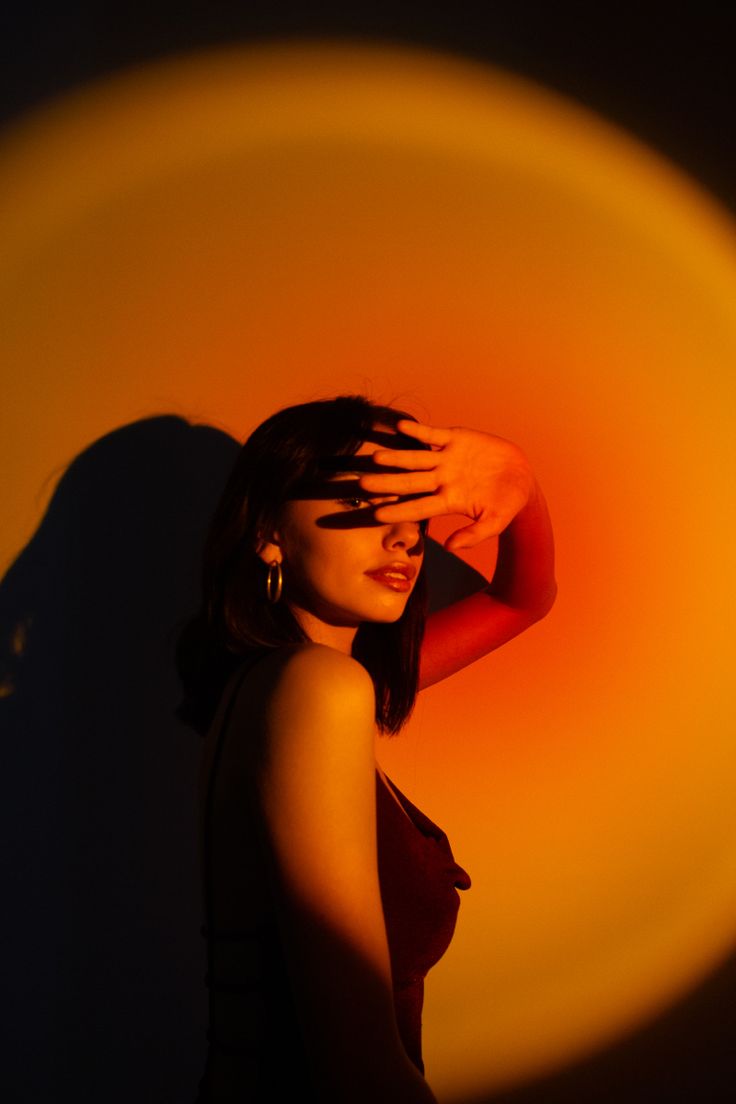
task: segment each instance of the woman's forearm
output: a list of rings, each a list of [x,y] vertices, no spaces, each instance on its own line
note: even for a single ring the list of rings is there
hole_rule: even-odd
[[[557,591],[554,570],[554,542],[548,509],[539,485],[534,481],[527,503],[499,536],[496,566],[492,580],[485,589],[487,593],[515,610],[526,613],[533,622],[547,613],[554,602]]]
[[[427,621],[420,662],[419,688],[424,689],[476,661],[522,632],[544,616],[553,604],[557,589],[554,574],[554,547],[550,520],[543,494],[535,481],[527,502],[499,536],[496,568],[492,580],[483,589],[432,614]]]

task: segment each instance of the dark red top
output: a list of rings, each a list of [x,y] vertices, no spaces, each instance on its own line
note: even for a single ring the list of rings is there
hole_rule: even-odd
[[[390,785],[408,816],[403,813],[377,773],[377,822],[379,879],[391,961],[395,1005],[399,1029],[407,1054],[423,1072],[421,1049],[421,1019],[424,979],[429,970],[447,950],[454,932],[459,904],[458,890],[470,888],[470,877],[454,860],[446,834],[404,796],[389,779]]]
[[[207,1066],[199,1088],[198,1104],[231,1101],[261,1103],[283,1099],[285,1092],[290,1100],[302,1104],[318,1100],[310,1081],[308,1060],[304,1050],[275,918],[249,930],[215,931],[211,923],[212,901],[216,896],[210,855],[213,818],[218,810],[213,800],[219,755],[229,719],[229,710],[224,716],[209,776],[202,851],[206,925],[202,929],[208,941],[209,1047]],[[446,835],[391,783],[387,785],[376,771],[377,831],[379,878],[391,962],[396,1014],[399,1031],[408,1056],[422,1072],[421,1028],[424,976],[448,948],[454,931],[459,904],[458,890],[470,887],[469,875],[455,863]],[[218,1065],[220,1083],[225,1082],[228,1089],[215,1095],[210,1080],[213,1063]],[[252,890],[262,895],[263,885]]]

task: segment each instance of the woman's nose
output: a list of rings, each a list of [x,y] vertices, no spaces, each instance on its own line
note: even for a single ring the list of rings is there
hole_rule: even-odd
[[[419,521],[402,521],[389,524],[384,539],[384,545],[388,548],[402,547],[409,550],[422,543],[422,536]]]

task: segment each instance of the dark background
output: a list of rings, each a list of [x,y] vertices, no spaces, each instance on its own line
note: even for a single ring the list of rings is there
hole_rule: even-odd
[[[215,0],[187,3],[153,0],[144,5],[118,3],[22,4],[15,2],[0,38],[0,68],[6,87],[2,95],[2,118],[7,119],[81,82],[141,61],[200,47],[268,37],[342,35],[424,45],[491,62],[530,77],[582,102],[641,137],[690,172],[733,209],[736,204],[733,125],[736,85],[734,57],[736,22],[733,4],[650,5],[529,3],[421,4],[290,2]]]
[[[429,46],[498,65],[568,95],[634,134],[680,166],[734,212],[736,205],[733,110],[736,103],[735,16],[731,5],[640,8],[589,4],[584,6],[532,3],[470,5],[326,4],[203,2],[189,5],[152,0],[146,5],[25,4],[9,10],[0,39],[0,71],[4,85],[0,101],[0,122],[5,125],[79,84],[137,63],[203,47],[277,37],[318,38],[330,35]],[[495,1104],[712,1104],[734,1100],[736,1081],[736,963],[733,958],[686,1000],[637,1035],[555,1077],[496,1098]],[[55,953],[50,945],[30,969],[17,955],[28,950],[26,914],[33,917],[33,939],[43,939],[43,916],[26,900],[16,921],[16,947],[3,951],[14,956],[18,986],[34,977],[36,987]],[[84,1091],[75,1092],[72,1068],[50,1096],[25,1091],[18,1081],[13,1099],[84,1099]],[[39,1087],[52,1081],[38,1071],[44,1060],[27,1041],[34,1036],[28,1024],[16,1024],[18,1036],[29,1046],[27,1058]],[[110,991],[101,990],[99,1009],[88,1008],[90,1023],[109,1016]],[[151,1085],[135,1094],[138,1100],[169,1100],[165,1088],[151,1092]],[[28,712],[18,713],[27,740],[31,731]],[[117,1099],[111,1086],[124,1072],[112,1068],[109,1099]],[[57,793],[56,776],[49,767],[48,791]],[[50,865],[55,861],[47,844],[38,844]],[[24,1014],[39,1016],[30,998]],[[88,992],[99,982],[91,978],[84,983]],[[161,501],[172,500],[168,484]],[[52,1025],[53,1009],[42,1013]],[[35,691],[24,700],[39,701]]]

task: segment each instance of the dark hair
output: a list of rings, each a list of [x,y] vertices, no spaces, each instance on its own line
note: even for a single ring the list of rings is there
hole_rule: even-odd
[[[320,458],[354,455],[364,441],[375,436],[373,427],[379,423],[395,429],[400,417],[417,420],[405,412],[377,404],[358,394],[288,406],[271,416],[254,431],[242,447],[213,516],[204,551],[201,609],[183,629],[177,649],[177,663],[185,694],[176,714],[202,734],[206,733],[225,685],[234,670],[250,657],[281,645],[309,640],[284,600],[274,603],[266,600],[266,566],[255,551],[261,537],[277,527],[280,507],[302,483],[320,480]],[[413,709],[417,691],[420,649],[425,625],[427,596],[424,570],[420,574],[402,615],[395,623],[364,622],[358,628],[351,652],[371,674],[376,692],[376,720],[381,733],[398,733]],[[424,448],[417,440],[398,433],[391,447]]]

